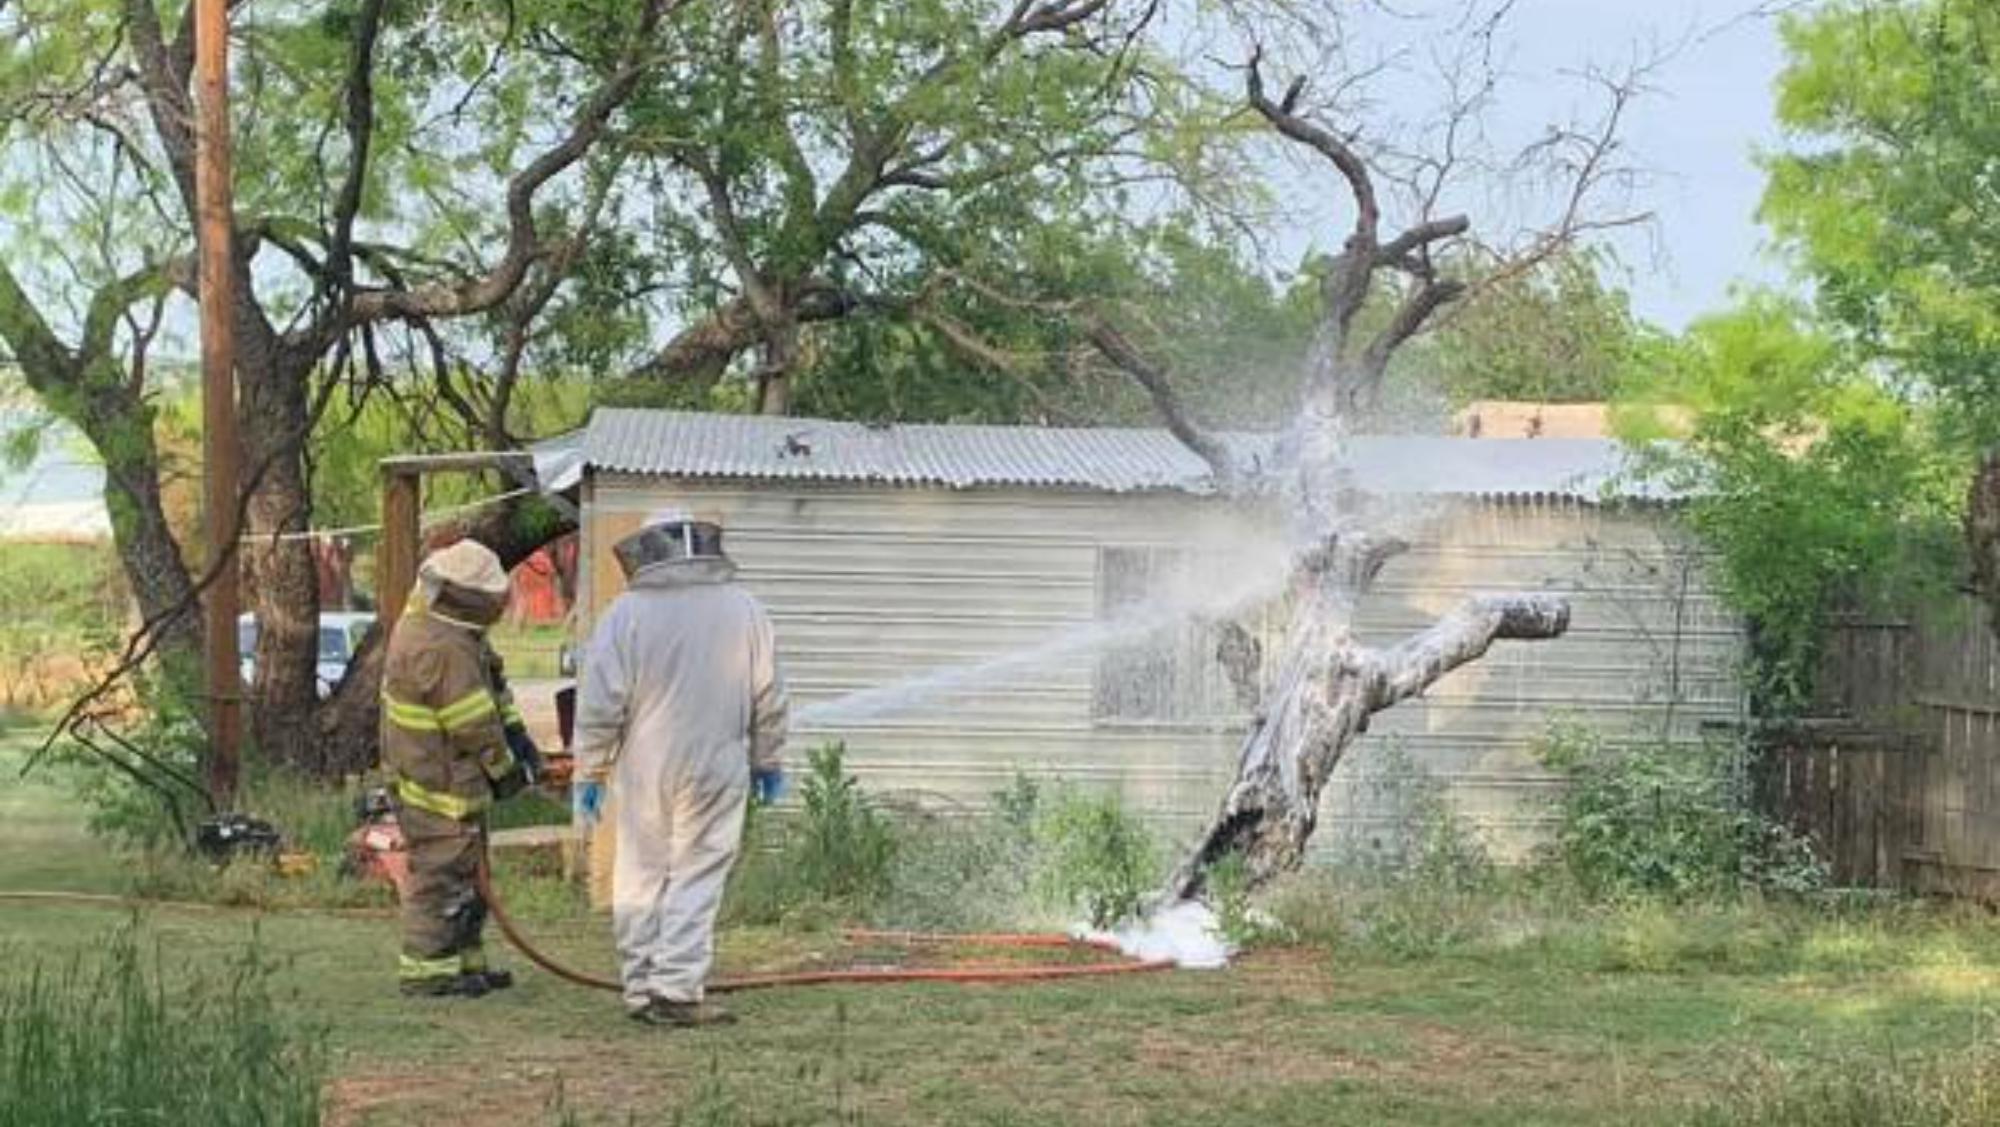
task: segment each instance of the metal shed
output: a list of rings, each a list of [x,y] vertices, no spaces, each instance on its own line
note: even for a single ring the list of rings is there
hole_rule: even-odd
[[[1210,812],[1230,774],[1243,717],[1226,688],[1204,616],[1266,622],[1281,595],[1285,556],[1271,515],[1215,495],[1205,465],[1162,430],[877,425],[804,419],[602,409],[583,432],[540,451],[544,483],[582,482],[582,630],[622,585],[610,548],[654,510],[672,505],[721,522],[744,582],[770,606],[795,703],[798,746],[840,739],[863,782],[976,810],[1018,770],[1112,787],[1172,830],[1190,829]],[[1323,846],[1364,849],[1391,838],[1415,777],[1433,781],[1501,857],[1519,856],[1543,836],[1554,779],[1535,762],[1534,743],[1560,717],[1626,740],[1697,740],[1702,720],[1736,717],[1737,625],[1702,582],[1700,560],[1649,491],[1626,480],[1619,446],[1597,439],[1473,439],[1424,436],[1357,438],[1352,467],[1362,489],[1391,498],[1416,549],[1392,564],[1356,618],[1362,636],[1383,642],[1419,628],[1475,590],[1562,589],[1574,602],[1573,628],[1559,642],[1506,645],[1381,718],[1330,786]],[[1253,458],[1269,438],[1241,434],[1229,440]]]

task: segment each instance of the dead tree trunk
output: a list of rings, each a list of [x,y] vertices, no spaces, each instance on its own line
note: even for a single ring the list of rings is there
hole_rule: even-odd
[[[1210,867],[1228,856],[1241,857],[1253,886],[1300,864],[1315,827],[1320,794],[1336,765],[1375,713],[1422,692],[1453,669],[1481,657],[1496,639],[1548,639],[1566,632],[1570,612],[1565,600],[1546,594],[1476,596],[1426,630],[1384,651],[1361,646],[1351,632],[1352,613],[1383,564],[1407,546],[1367,531],[1365,497],[1357,497],[1348,471],[1347,440],[1374,413],[1392,357],[1448,307],[1474,293],[1483,279],[1447,275],[1483,263],[1486,281],[1532,269],[1588,231],[1642,221],[1643,214],[1592,221],[1584,205],[1619,173],[1611,159],[1625,108],[1639,80],[1602,81],[1608,104],[1596,127],[1557,130],[1528,153],[1523,167],[1536,167],[1569,184],[1555,221],[1513,253],[1464,253],[1471,219],[1436,211],[1456,164],[1453,142],[1478,105],[1477,98],[1452,103],[1445,152],[1417,177],[1391,169],[1391,184],[1411,190],[1413,215],[1398,233],[1384,227],[1386,200],[1360,129],[1319,121],[1302,109],[1303,76],[1274,99],[1265,87],[1258,50],[1245,68],[1246,102],[1278,136],[1324,160],[1355,216],[1338,252],[1324,262],[1318,330],[1301,376],[1298,420],[1272,451],[1272,464],[1245,463],[1186,414],[1167,371],[1098,312],[1083,327],[1096,352],[1143,387],[1171,433],[1211,467],[1213,487],[1224,495],[1277,503],[1295,545],[1293,618],[1274,666],[1276,673],[1240,752],[1236,776],[1213,821],[1164,890],[1168,902],[1202,896]],[[1219,655],[1241,701],[1259,697],[1261,648],[1240,628],[1225,630]],[[1386,320],[1378,324],[1360,315],[1371,301],[1386,301]]]
[[[1351,633],[1352,611],[1383,563],[1406,547],[1400,542],[1354,534],[1333,538],[1299,563],[1297,600],[1274,685],[1242,748],[1234,781],[1213,821],[1172,877],[1166,893],[1172,901],[1202,896],[1209,868],[1230,855],[1242,858],[1250,884],[1257,885],[1300,865],[1315,827],[1321,790],[1351,743],[1367,731],[1371,715],[1422,692],[1451,670],[1481,657],[1496,639],[1546,639],[1562,635],[1569,622],[1567,601],[1545,594],[1475,596],[1426,630],[1385,651],[1360,646]]]

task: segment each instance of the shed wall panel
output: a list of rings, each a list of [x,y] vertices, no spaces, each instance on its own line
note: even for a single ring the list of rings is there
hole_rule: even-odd
[[[770,607],[799,724],[795,747],[842,739],[854,769],[872,788],[925,792],[940,801],[977,809],[1019,769],[1112,786],[1177,832],[1195,830],[1230,778],[1241,720],[1175,724],[1094,717],[1101,647],[1099,554],[1103,548],[1184,548],[1227,556],[1221,600],[1278,586],[1283,556],[1267,521],[1230,503],[1173,494],[1117,495],[1055,490],[828,486],[783,482],[736,485],[599,474],[588,484],[585,626],[623,587],[609,547],[655,510],[672,505],[720,522],[744,583]],[[1658,510],[1464,501],[1438,505],[1411,553],[1393,562],[1357,616],[1356,631],[1367,641],[1388,642],[1424,626],[1472,592],[1557,589],[1573,600],[1571,633],[1551,643],[1498,643],[1485,660],[1452,673],[1429,694],[1381,715],[1329,785],[1322,846],[1364,847],[1396,822],[1406,762],[1421,766],[1502,857],[1518,857],[1545,837],[1558,780],[1535,762],[1533,744],[1556,716],[1588,724],[1615,740],[1697,739],[1703,720],[1736,718],[1737,624],[1699,579],[1699,558],[1670,535]],[[940,683],[835,721],[814,722],[814,708],[863,691],[929,678]]]

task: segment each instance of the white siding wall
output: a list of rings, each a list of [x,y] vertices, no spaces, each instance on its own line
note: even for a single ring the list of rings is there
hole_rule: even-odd
[[[1237,546],[1245,572],[1273,558],[1256,519],[1186,496],[1037,491],[698,484],[604,476],[589,483],[585,521],[585,608],[602,608],[620,587],[609,547],[651,511],[672,503],[721,522],[745,583],[770,606],[796,708],[949,668],[1043,647],[1039,657],[961,691],[934,695],[862,720],[798,731],[798,746],[841,738],[859,775],[874,789],[930,792],[976,808],[1018,769],[1121,788],[1130,801],[1179,831],[1190,831],[1213,808],[1233,767],[1235,733],[1093,720],[1097,653],[1050,644],[1097,619],[1099,547],[1193,545],[1200,551]],[[1552,780],[1534,763],[1529,747],[1551,718],[1563,714],[1622,738],[1643,738],[1671,721],[1678,738],[1693,738],[1703,717],[1734,716],[1734,625],[1696,581],[1683,585],[1688,556],[1665,541],[1657,514],[1611,512],[1578,505],[1464,504],[1385,573],[1358,623],[1364,637],[1385,642],[1418,628],[1474,590],[1557,588],[1573,595],[1572,631],[1553,643],[1499,643],[1484,661],[1447,677],[1428,697],[1383,714],[1335,778],[1321,835],[1329,845],[1366,838],[1394,821],[1375,780],[1391,745],[1435,776],[1501,855],[1516,855],[1538,836]]]

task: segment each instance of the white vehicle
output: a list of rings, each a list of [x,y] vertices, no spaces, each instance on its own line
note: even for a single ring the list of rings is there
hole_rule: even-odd
[[[339,682],[376,616],[367,612],[330,612],[320,615],[316,674],[318,695],[325,699]],[[246,614],[239,618],[239,641],[242,675],[246,685],[254,679],[255,665],[254,653],[258,634],[258,625],[254,615]]]

